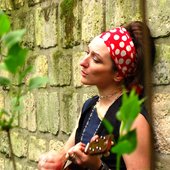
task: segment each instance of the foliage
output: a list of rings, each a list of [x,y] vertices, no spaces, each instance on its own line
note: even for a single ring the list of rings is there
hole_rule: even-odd
[[[11,31],[10,21],[7,15],[1,11],[0,12],[0,50],[3,46],[3,53],[1,49],[0,51],[0,55],[1,59],[0,68],[1,70],[6,72],[8,76],[1,75],[0,78],[0,86],[8,91],[11,103],[9,112],[7,109],[3,108],[0,109],[0,130],[4,130],[7,132],[9,141],[9,147],[11,151],[11,157],[13,161],[13,165],[15,170],[16,168],[11,145],[10,135],[9,131],[13,126],[13,121],[15,117],[19,114],[21,114],[22,108],[22,100],[24,95],[28,92],[36,88],[43,87],[47,82],[47,78],[43,77],[38,77],[30,78],[28,85],[25,84],[27,76],[33,71],[33,67],[31,65],[27,65],[27,63],[28,49],[22,47],[21,45],[21,41],[23,36],[25,32],[25,30],[17,30]]]
[[[114,140],[114,145],[111,149],[111,152],[117,154],[117,167],[116,165],[117,170],[121,169],[120,168],[120,158],[122,154],[129,154],[134,151],[137,145],[136,132],[136,131],[134,128],[132,131],[132,125],[138,115],[140,111],[141,105],[142,104],[144,100],[140,100],[135,92],[135,90],[132,90],[129,95],[124,91],[123,94],[122,100],[122,104],[116,116],[119,121],[121,121],[120,131],[120,135],[118,141],[117,140],[116,144]],[[104,122],[103,122],[109,133],[111,133],[113,132],[113,128],[111,124],[105,119],[104,118]]]

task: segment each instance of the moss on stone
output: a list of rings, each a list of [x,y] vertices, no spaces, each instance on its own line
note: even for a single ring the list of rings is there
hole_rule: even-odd
[[[60,14],[61,19],[64,19],[65,21],[65,30],[67,42],[66,43],[69,47],[69,45],[73,40],[73,28],[75,19],[73,11],[75,6],[77,5],[77,0],[63,0],[61,4],[60,3],[61,12],[61,16]]]

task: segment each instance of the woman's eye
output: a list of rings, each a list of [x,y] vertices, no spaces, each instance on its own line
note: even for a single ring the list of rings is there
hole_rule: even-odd
[[[95,63],[100,63],[100,60],[95,56],[92,57],[92,58]]]
[[[86,54],[88,55],[90,52],[89,51],[85,51]]]

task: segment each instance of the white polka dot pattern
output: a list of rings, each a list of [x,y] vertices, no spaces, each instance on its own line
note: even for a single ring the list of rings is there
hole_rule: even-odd
[[[107,31],[101,34],[100,37],[101,38],[105,41],[104,42],[108,48],[109,51],[111,56],[120,72],[125,77],[133,73],[135,69],[136,51],[134,45],[134,44],[128,32],[125,28],[121,27],[117,27],[119,28],[115,28],[109,31]]]

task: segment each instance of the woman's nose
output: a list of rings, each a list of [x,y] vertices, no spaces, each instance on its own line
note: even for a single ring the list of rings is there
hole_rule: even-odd
[[[89,55],[86,55],[80,62],[80,66],[84,67],[88,67],[89,65]]]

